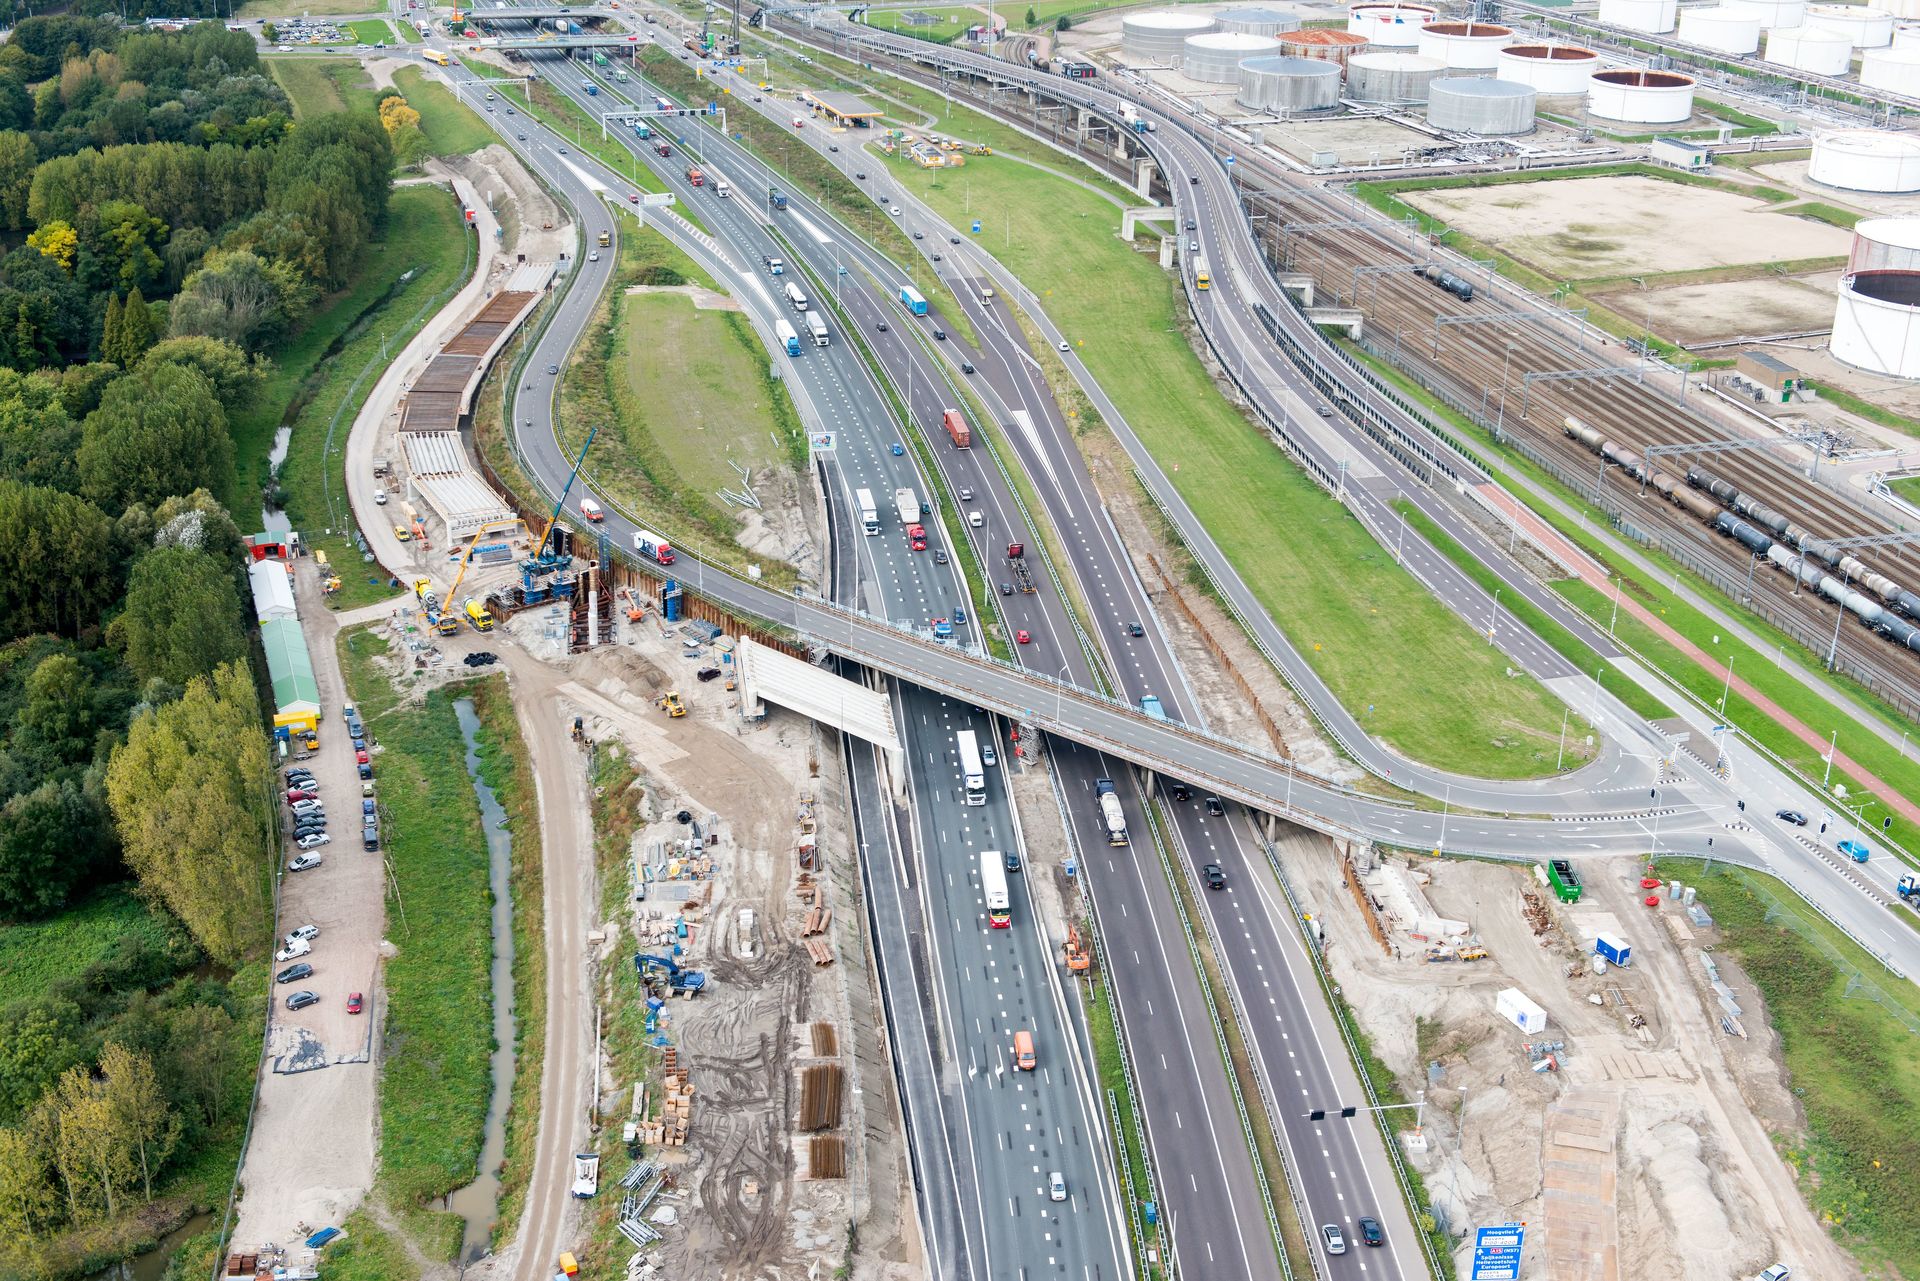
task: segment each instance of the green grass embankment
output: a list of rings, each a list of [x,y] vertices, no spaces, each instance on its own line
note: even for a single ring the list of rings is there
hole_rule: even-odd
[[[441,83],[427,79],[425,70],[417,65],[400,68],[394,78],[396,89],[421,116],[420,126],[432,154],[443,157],[466,155],[497,141],[496,133],[482,118]]]
[[[1489,777],[1528,777],[1553,772],[1563,707],[1536,680],[1506,677],[1503,662],[1405,572],[1356,520],[1294,466],[1219,394],[1188,344],[1176,286],[1155,262],[1114,237],[1120,211],[1095,193],[1024,167],[981,165],[952,174],[911,169],[895,175],[953,223],[982,218],[981,244],[1014,271],[1033,291],[1265,607],[1348,708],[1373,707],[1369,728],[1405,754],[1445,768]],[[1123,337],[1114,318],[1128,318]]]
[[[386,936],[395,948],[384,969],[385,1035],[379,1096],[380,1148],[376,1182],[429,1258],[451,1261],[463,1229],[459,1218],[432,1207],[439,1199],[474,1179],[490,1091],[492,1034],[489,860],[476,797],[464,763],[465,749],[452,704],[471,690],[463,684],[435,689],[418,702],[403,702],[375,660],[389,652],[386,640],[366,628],[340,633],[338,648],[346,683],[379,750],[375,758],[388,875]]]
[[[1920,1276],[1920,1199],[1913,1195],[1914,1171],[1920,1170],[1920,1131],[1911,1122],[1920,1112],[1920,1034],[1920,994],[1910,982],[1890,976],[1873,958],[1810,911],[1786,886],[1764,875],[1717,864],[1711,872],[1694,860],[1661,860],[1660,874],[1697,887],[1721,934],[1721,950],[1731,952],[1765,998],[1767,1016],[1780,1038],[1782,1058],[1808,1127],[1803,1143],[1777,1141],[1811,1207],[1872,1275]]]

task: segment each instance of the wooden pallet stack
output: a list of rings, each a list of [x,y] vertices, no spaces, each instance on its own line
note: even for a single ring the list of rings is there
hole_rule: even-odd
[[[691,1123],[694,1088],[688,1076],[678,1065],[677,1047],[668,1046],[663,1053],[663,1081],[659,1092],[662,1114],[659,1119],[640,1119],[646,1107],[643,1094],[636,1094],[636,1137],[640,1142],[667,1147],[686,1145]]]

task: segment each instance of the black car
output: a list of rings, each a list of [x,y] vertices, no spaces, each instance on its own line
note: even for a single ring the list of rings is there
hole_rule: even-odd
[[[1012,583],[1004,581],[1000,583],[1000,594],[1005,597],[1010,597],[1013,593]]]
[[[889,332],[889,325],[885,320],[878,322],[876,327],[878,332]]]
[[[1223,870],[1218,863],[1206,863],[1201,870],[1201,876],[1210,890],[1222,890],[1226,883]]]
[[[1129,621],[1123,625],[1128,635],[1132,637],[1141,637],[1145,634],[1142,624],[1137,621]]]
[[[289,965],[275,975],[275,983],[284,984],[301,980],[312,975],[314,971],[312,965],[304,962]]]
[[[933,330],[933,337],[939,341],[944,341],[947,336],[943,330],[937,328]]]
[[[1190,185],[1198,185],[1200,179],[1196,176],[1190,176]]]
[[[1776,812],[1776,818],[1794,825],[1805,827],[1808,822],[1806,815],[1798,811],[1790,809],[1782,809]]]
[[[1185,221],[1185,230],[1190,231],[1196,230],[1196,221],[1190,218]]]
[[[293,831],[296,838],[317,834],[324,834],[327,830],[326,820],[322,818],[302,821],[295,824]]]
[[[291,1010],[299,1010],[318,1003],[320,999],[316,993],[308,990],[302,990],[290,994],[286,1000],[286,1009]]]
[[[950,244],[957,245],[961,243],[961,239],[957,236],[949,236]]]
[[[1207,812],[1210,816],[1219,817],[1224,815],[1224,810],[1221,800],[1216,796],[1208,796],[1205,801]]]
[[[936,549],[934,552],[934,560],[936,564],[943,565],[948,564],[948,555],[944,549]]]
[[[973,375],[976,371],[974,365],[970,362],[962,362],[961,369],[964,374]]]
[[[1189,786],[1183,783],[1174,783],[1170,785],[1170,794],[1175,801],[1184,802],[1191,800],[1191,790]]]
[[[1384,1244],[1384,1232],[1379,1222],[1371,1216],[1360,1216],[1356,1222],[1362,1244],[1369,1246],[1380,1246]]]

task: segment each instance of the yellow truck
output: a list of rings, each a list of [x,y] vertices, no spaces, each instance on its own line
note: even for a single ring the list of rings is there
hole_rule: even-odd
[[[494,620],[479,602],[471,598],[467,598],[462,605],[467,618],[474,629],[483,633],[491,631],[494,626]]]

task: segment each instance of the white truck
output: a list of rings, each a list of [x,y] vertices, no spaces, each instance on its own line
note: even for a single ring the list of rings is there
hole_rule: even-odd
[[[868,536],[877,535],[881,532],[880,518],[871,491],[865,488],[859,488],[855,496],[864,532]]]
[[[1094,784],[1104,824],[1107,830],[1109,846],[1128,846],[1129,838],[1125,816],[1114,783],[1109,779],[1100,779]]]
[[[830,342],[829,331],[824,320],[817,311],[811,311],[806,314],[806,323],[815,347],[828,347]]]
[[[921,523],[921,510],[919,501],[914,491],[909,488],[895,490],[894,496],[895,508],[904,527]]]

